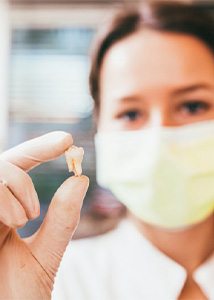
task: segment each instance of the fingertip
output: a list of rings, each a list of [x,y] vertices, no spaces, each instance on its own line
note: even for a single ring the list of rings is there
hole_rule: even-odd
[[[28,219],[26,218],[24,218],[17,221],[17,222],[11,225],[11,228],[16,229],[17,228],[18,229],[24,227],[28,221]]]
[[[58,145],[60,141],[60,145],[62,145],[64,151],[68,149],[73,143],[73,138],[71,134],[67,132],[63,131],[54,131],[48,134],[48,135],[52,143],[55,141],[56,141]]]
[[[39,217],[40,215],[40,205],[38,205],[40,204],[36,205],[34,209],[31,213],[29,217],[30,220],[33,220]]]
[[[59,132],[55,132],[60,135],[64,144],[66,148],[66,149],[70,147],[73,143],[73,138],[71,134],[67,132],[63,131],[57,131]]]
[[[65,131],[54,131],[47,134],[47,142],[50,141],[50,142],[53,146],[55,148],[56,152],[62,153],[66,151],[67,149],[73,145],[73,138],[71,134]]]
[[[67,185],[67,183],[70,187],[74,188],[78,186],[85,186],[85,188],[88,188],[89,184],[89,178],[87,176],[83,175],[79,176],[72,176],[67,179],[63,184],[63,185]]]
[[[75,203],[79,206],[82,202],[85,196],[88,189],[89,184],[89,180],[87,176],[72,176],[67,179],[59,188],[56,192],[54,196],[55,201],[62,203],[66,203],[69,205],[75,205]]]
[[[82,176],[79,176],[79,179],[83,182],[88,186],[89,186],[90,181],[88,177],[84,175],[80,175]]]
[[[64,154],[67,149],[72,146],[73,142],[73,139],[71,134],[63,131],[54,131],[46,134],[40,137],[35,139],[34,144],[35,146],[35,141],[37,145],[36,147],[34,146],[33,154],[31,156],[38,158],[40,163],[52,160]],[[35,166],[35,162],[34,165],[32,166]]]
[[[79,176],[73,176],[69,177],[66,181],[70,184],[68,185],[73,185],[73,187],[78,186],[85,186],[83,187],[88,188],[89,184],[89,178],[87,176],[83,175]]]

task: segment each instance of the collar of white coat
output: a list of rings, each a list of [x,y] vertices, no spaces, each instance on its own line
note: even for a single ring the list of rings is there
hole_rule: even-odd
[[[185,283],[187,275],[186,270],[180,265],[160,251],[145,238],[143,236],[130,221],[123,221],[120,226],[123,226],[124,238],[127,242],[127,246],[124,250],[124,252],[133,252],[132,261],[124,264],[121,268],[131,264],[135,265],[140,272],[134,280],[138,281],[138,284],[136,281],[136,286],[139,286],[139,282],[150,287],[149,292],[148,299],[177,299],[181,292]],[[214,299],[214,254],[208,260],[195,271],[194,278],[201,289],[209,299]],[[130,255],[126,256],[130,258]]]

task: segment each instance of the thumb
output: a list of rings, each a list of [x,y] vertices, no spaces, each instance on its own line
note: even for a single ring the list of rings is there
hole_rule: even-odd
[[[77,177],[73,176],[64,182],[55,194],[48,210],[48,212],[41,227],[32,240],[30,246],[32,253],[36,259],[40,264],[49,276],[53,280],[67,245],[71,238],[78,224],[83,200],[88,189],[89,181],[88,177],[84,176]]]

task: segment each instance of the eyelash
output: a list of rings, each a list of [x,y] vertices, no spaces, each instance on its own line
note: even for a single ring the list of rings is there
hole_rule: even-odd
[[[211,107],[211,105],[209,102],[201,100],[188,100],[178,105],[175,109],[178,113],[183,113],[188,114],[193,116],[199,114],[199,113],[208,111]],[[126,111],[119,113],[115,116],[116,119],[121,120],[127,122],[136,122],[145,119],[145,112],[139,109],[127,109]]]
[[[196,100],[194,101],[187,101],[178,106],[178,109],[188,109],[188,112],[191,114],[195,114],[199,111],[200,113],[201,109],[204,110],[208,110],[210,108],[210,104],[206,102],[200,100]]]
[[[137,110],[132,109],[134,110],[128,110],[117,115],[116,118],[119,119],[128,119],[128,121],[132,122],[136,120],[136,118],[140,116],[141,113],[136,109]]]

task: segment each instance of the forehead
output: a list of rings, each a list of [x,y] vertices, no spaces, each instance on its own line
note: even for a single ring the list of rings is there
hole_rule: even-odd
[[[182,34],[161,32],[149,30],[141,30],[118,42],[109,49],[105,56],[101,70],[100,86],[101,92],[101,100],[107,91],[110,93],[119,93],[127,89],[127,93],[137,89],[162,89],[172,87],[178,87],[182,85],[194,84],[197,82],[209,83],[214,80],[214,57],[212,51],[201,41],[193,36]]]

